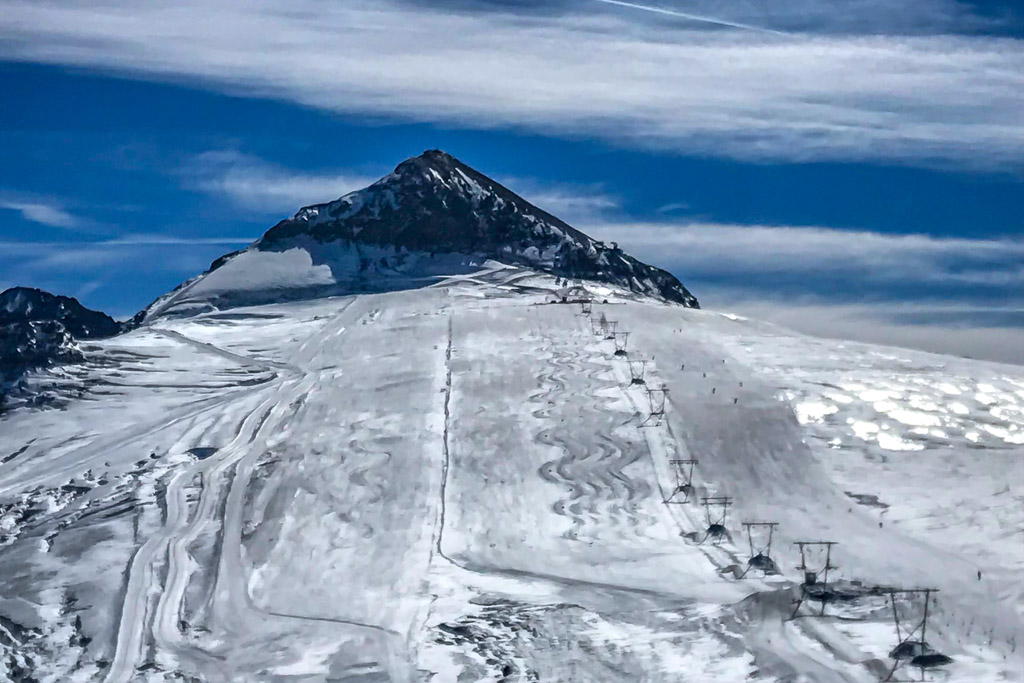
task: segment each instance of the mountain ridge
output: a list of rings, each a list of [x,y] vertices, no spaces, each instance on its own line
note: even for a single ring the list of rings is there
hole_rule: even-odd
[[[425,252],[431,254],[463,254],[536,269],[556,276],[602,282],[693,308],[700,308],[697,300],[672,274],[627,255],[614,244],[600,242],[533,204],[492,179],[441,150],[430,150],[399,163],[394,171],[362,190],[351,192],[334,201],[302,207],[293,217],[280,221],[250,248],[260,251],[281,253],[305,239],[322,244],[340,242],[395,251],[393,257],[382,256],[385,269],[408,252]],[[213,262],[211,271],[230,263],[232,254]]]
[[[95,339],[114,336],[126,328],[104,313],[86,308],[74,298],[50,293],[40,289],[25,287],[12,287],[0,293],[0,404],[27,371],[56,364],[65,364],[82,360],[83,356],[75,342],[79,339]]]
[[[115,335],[122,330],[122,325],[109,316],[102,312],[86,308],[75,298],[51,293],[40,289],[20,286],[10,288],[0,293],[0,325],[16,322],[54,320],[61,323],[74,338],[101,338]]]

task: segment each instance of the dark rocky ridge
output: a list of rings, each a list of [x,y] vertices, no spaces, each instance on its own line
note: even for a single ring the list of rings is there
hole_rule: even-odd
[[[567,278],[591,280],[616,285],[634,292],[697,308],[697,299],[669,272],[640,262],[611,245],[593,239],[444,152],[433,149],[399,164],[392,173],[366,188],[331,202],[307,207],[270,229],[254,247],[264,251],[283,251],[299,239],[307,238],[322,242],[344,242],[423,252],[469,254],[536,269]]]
[[[0,293],[0,402],[6,390],[28,370],[56,364],[80,361],[83,357],[74,342],[78,339],[89,339],[113,336],[122,331],[122,325],[105,314],[85,308],[74,298],[56,295],[35,288],[15,287]]]
[[[0,325],[33,321],[56,321],[66,328],[70,335],[77,339],[99,338],[113,336],[122,330],[122,325],[106,314],[86,308],[74,298],[49,293],[39,289],[24,287],[15,287],[0,293]]]
[[[56,321],[34,320],[0,325],[0,387],[4,381],[9,382],[18,379],[26,370],[55,364],[81,361],[82,356],[74,343],[74,339],[63,325]],[[4,393],[0,388],[0,396]]]

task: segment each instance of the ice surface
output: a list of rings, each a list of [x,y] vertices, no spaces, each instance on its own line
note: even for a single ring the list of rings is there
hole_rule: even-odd
[[[1024,369],[800,336],[755,321],[646,300],[613,287],[584,284],[597,301],[592,309],[629,333],[629,357],[647,359],[646,386],[669,388],[664,419],[639,428],[650,409],[645,386],[631,385],[629,369],[576,306],[552,303],[570,283],[488,261],[431,273],[432,287],[218,309],[216,297],[184,287],[160,305],[189,315],[160,315],[130,334],[90,345],[84,363],[33,374],[29,385],[53,397],[49,407],[17,406],[0,419],[0,676],[41,680],[628,681],[877,681],[885,674],[896,635],[884,600],[875,596],[829,610],[830,617],[788,620],[801,577],[792,541],[836,539],[834,579],[873,585],[939,588],[928,631],[929,644],[955,659],[936,681],[1024,681],[1024,456]],[[671,460],[696,458],[695,492],[734,498],[725,523],[732,540],[700,543],[709,521],[699,504],[665,504],[677,484]],[[782,576],[737,578],[750,556],[741,520],[778,521],[772,552]],[[318,266],[287,253],[260,253],[284,265],[259,269],[253,288],[317,284]]]

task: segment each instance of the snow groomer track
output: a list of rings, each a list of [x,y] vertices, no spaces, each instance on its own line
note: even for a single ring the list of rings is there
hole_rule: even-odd
[[[130,334],[95,344],[86,364],[38,380],[85,391],[56,410],[17,409],[0,418],[0,666],[10,680],[653,681],[880,681],[891,671],[897,639],[889,600],[878,589],[934,588],[926,640],[953,663],[923,672],[929,681],[1024,681],[1024,370],[909,351],[817,340],[733,316],[682,308],[583,282],[593,307],[561,302],[555,278],[492,264],[478,272],[419,289],[213,311],[182,319],[158,318]],[[858,595],[850,600],[816,603],[791,620],[804,578],[794,541],[835,540],[829,586]],[[746,571],[750,553],[742,521],[777,521],[771,550],[781,574]],[[678,483],[674,460],[696,459],[690,502],[667,504]],[[724,536],[712,538],[702,498],[730,497]],[[592,321],[602,317],[629,334],[624,357]],[[664,414],[652,421],[648,390],[667,389]],[[632,384],[628,359],[647,359],[643,384]],[[898,612],[912,622],[922,603],[899,599]],[[921,670],[904,665],[893,680],[920,679]]]

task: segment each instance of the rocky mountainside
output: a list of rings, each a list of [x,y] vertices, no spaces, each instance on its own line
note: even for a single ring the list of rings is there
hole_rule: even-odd
[[[673,275],[628,256],[615,246],[599,242],[523,199],[503,186],[442,151],[431,150],[400,163],[395,171],[367,188],[349,194],[333,202],[307,207],[270,230],[257,245],[262,251],[286,248],[296,237],[307,236],[322,242],[343,240],[412,251],[461,253],[480,255],[510,264],[538,268],[555,275],[605,282],[691,307],[698,307],[698,302]]]
[[[53,294],[39,289],[24,287],[15,287],[0,293],[0,325],[30,321],[56,321],[66,328],[69,334],[76,339],[88,339],[114,336],[121,331],[121,324],[106,314],[86,308],[74,298]]]
[[[432,150],[400,163],[393,172],[368,187],[331,202],[302,208],[296,215],[277,224],[248,249],[217,259],[207,273],[187,283],[154,303],[139,317],[140,321],[157,316],[186,315],[217,308],[364,292],[421,287],[448,276],[476,272],[487,260],[572,280],[601,283],[632,294],[699,309],[697,300],[672,274],[634,259],[616,247],[591,238],[442,151]]]
[[[74,343],[74,339],[61,323],[51,320],[32,320],[0,325],[0,381],[10,381],[18,378],[28,369],[45,366],[54,363],[74,362],[82,358]]]
[[[114,336],[122,330],[122,325],[104,313],[85,308],[74,298],[56,295],[35,288],[15,287],[0,293],[0,396],[4,393],[2,387],[15,381],[27,370],[57,363],[73,362],[81,359],[81,355],[75,344],[75,339],[92,339]]]

